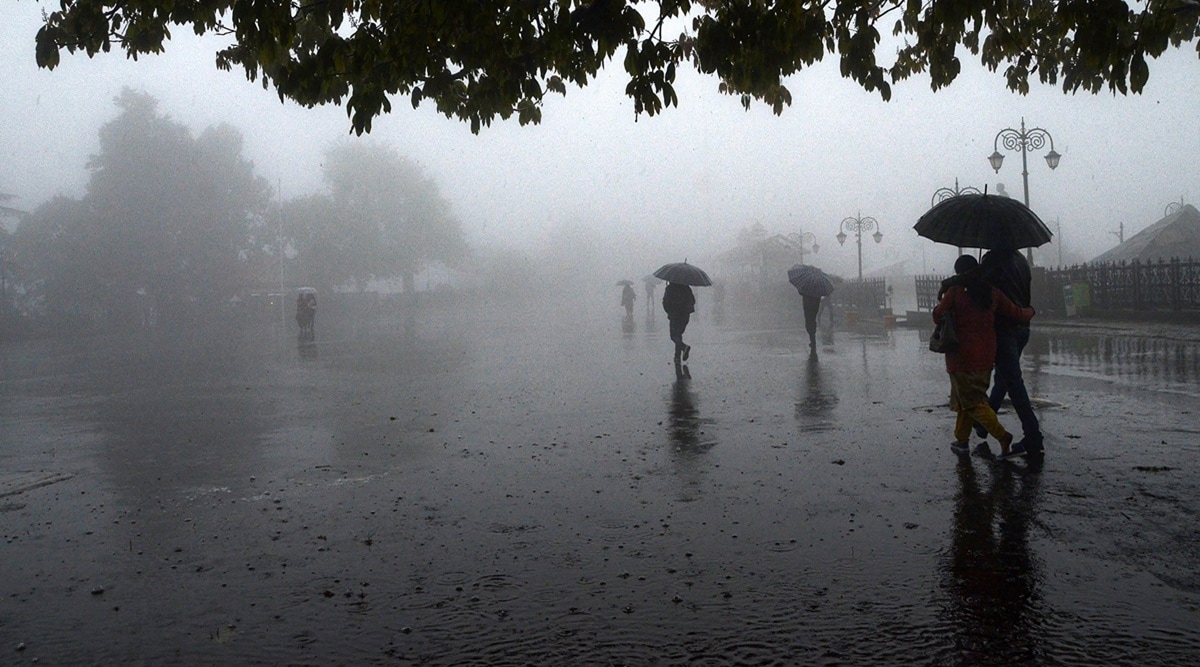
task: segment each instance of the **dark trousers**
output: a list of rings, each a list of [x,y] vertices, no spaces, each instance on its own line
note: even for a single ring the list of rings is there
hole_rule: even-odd
[[[1007,394],[1021,423],[1025,439],[1034,446],[1039,446],[1041,438],[1040,426],[1024,383],[1020,363],[1020,357],[1029,340],[1030,332],[1029,327],[1001,327],[996,330],[997,343],[993,386],[988,400],[993,410],[998,409]]]
[[[802,295],[804,319],[805,321],[805,327],[810,339],[810,346],[815,348],[816,342],[817,320],[821,304],[821,297],[814,297],[806,295]]]
[[[675,344],[675,351],[677,355],[681,354],[685,346],[682,339],[683,334],[690,320],[690,314],[686,313],[672,314],[668,313],[670,338]]]

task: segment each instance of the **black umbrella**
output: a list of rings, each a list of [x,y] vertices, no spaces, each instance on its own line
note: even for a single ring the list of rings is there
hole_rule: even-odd
[[[704,271],[686,262],[666,264],[654,272],[653,276],[669,282],[693,286],[712,286],[712,281]]]
[[[1018,200],[1003,196],[984,194],[961,194],[943,200],[924,214],[913,227],[918,234],[933,241],[962,248],[1011,249],[1037,247],[1049,242],[1053,236],[1045,223],[1030,209]]]
[[[797,264],[787,271],[788,279],[791,284],[796,287],[800,294],[812,297],[822,297],[833,293],[833,281],[821,270],[813,266]]]

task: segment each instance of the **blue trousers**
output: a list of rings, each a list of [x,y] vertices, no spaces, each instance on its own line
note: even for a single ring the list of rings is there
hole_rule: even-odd
[[[1029,444],[1039,445],[1042,437],[1038,420],[1035,414],[1024,382],[1020,365],[1020,357],[1029,340],[1030,332],[1029,327],[1001,327],[996,330],[997,343],[993,384],[989,398],[989,403],[993,410],[998,409],[1006,395],[1010,398],[1011,403],[1021,423],[1024,437]]]

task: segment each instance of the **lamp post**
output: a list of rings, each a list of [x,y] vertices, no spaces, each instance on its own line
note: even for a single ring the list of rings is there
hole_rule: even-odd
[[[958,180],[956,177],[954,187],[955,188],[943,187],[935,191],[931,197],[931,207],[947,199],[963,194],[984,194],[979,190],[971,186],[960,188]]]
[[[935,206],[939,203],[947,199],[964,194],[983,194],[980,190],[971,186],[960,188],[958,180],[956,177],[954,187],[955,188],[943,187],[935,191],[931,197],[931,207]],[[963,248],[958,246],[958,251],[961,256]]]
[[[1051,151],[1045,155],[1046,161],[1051,170],[1056,169],[1062,156],[1054,150],[1053,139],[1047,131],[1041,128],[1026,128],[1022,117],[1020,131],[1008,127],[998,132],[994,141],[994,153],[987,159],[997,174],[1002,165],[1005,156],[997,150],[1001,145],[1009,151],[1020,150],[1022,159],[1022,170],[1024,197],[1025,206],[1029,207],[1029,196],[1027,154],[1028,150],[1040,150],[1049,142]],[[1032,248],[1028,248],[1027,253],[1027,258],[1032,265],[1033,259]]]
[[[1124,228],[1123,221],[1121,221],[1117,230],[1109,231],[1110,234],[1112,234],[1118,238],[1119,244],[1122,244],[1124,241]]]
[[[815,236],[809,232],[798,232],[789,235],[788,238],[799,249],[800,259],[800,264],[804,264],[804,256],[806,246],[811,245],[813,254],[818,252],[820,247],[816,242]]]
[[[837,238],[839,245],[843,245],[848,237],[846,233],[848,231],[855,233],[858,256],[858,282],[862,284],[862,232],[874,230],[873,238],[877,244],[881,242],[883,235],[878,229],[878,221],[871,217],[864,217],[860,215],[856,217],[847,217],[841,221]]]

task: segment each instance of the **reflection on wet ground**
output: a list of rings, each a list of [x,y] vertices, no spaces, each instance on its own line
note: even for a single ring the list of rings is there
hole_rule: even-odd
[[[1037,559],[1030,552],[1029,533],[1034,521],[1041,474],[1042,460],[1032,460],[1024,467],[973,463],[969,455],[960,455],[957,467],[959,486],[955,501],[951,546],[948,559],[941,567],[950,605],[946,609],[946,622],[954,631],[957,658],[961,664],[994,664],[1001,665],[1036,664],[1045,652],[1037,645],[1042,635],[1042,620],[1037,612],[1038,584],[1045,576]],[[985,480],[979,480],[981,467]]]
[[[1031,364],[1045,364],[1055,367],[1056,372],[1077,374],[1084,377],[1100,378],[1125,384],[1200,397],[1200,342],[1147,337],[1086,334],[1066,335],[1047,334],[1032,348]]]
[[[735,315],[697,318],[689,328],[690,364],[676,367],[665,328],[638,317],[631,332],[620,316],[496,309],[474,313],[432,309],[401,321],[323,325],[311,350],[290,339],[172,348],[107,345],[5,347],[0,353],[0,463],[13,493],[0,496],[4,565],[0,570],[0,646],[14,660],[52,664],[676,664],[1179,665],[1200,656],[1200,576],[1194,560],[1200,541],[1188,518],[1200,511],[1194,420],[1174,392],[1128,390],[1176,384],[1110,360],[1082,374],[1094,343],[1061,336],[1034,342],[1027,376],[1039,400],[1066,406],[1041,411],[1049,452],[1044,461],[1000,462],[952,454],[943,360],[923,349],[918,331],[823,328],[815,356],[802,330]],[[1110,354],[1179,359],[1179,351],[1146,352],[1119,342]]]
[[[834,411],[838,403],[836,379],[830,370],[823,373],[817,352],[811,352],[808,357],[798,385],[798,399],[795,406],[796,417],[802,431],[809,432],[829,431],[836,427]]]

